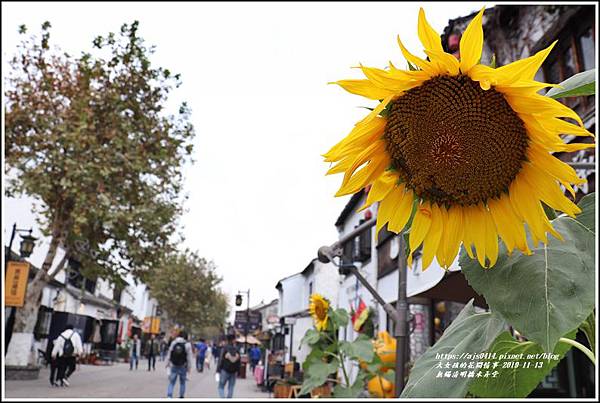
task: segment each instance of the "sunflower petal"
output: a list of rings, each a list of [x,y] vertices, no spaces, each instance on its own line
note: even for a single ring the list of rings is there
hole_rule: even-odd
[[[428,201],[423,203],[417,207],[411,228],[409,238],[409,244],[410,250],[407,262],[408,266],[412,265],[412,255],[417,248],[421,245],[431,226],[431,208]]]
[[[398,35],[397,40],[402,53],[406,60],[422,69],[424,71],[428,73],[433,76],[439,73],[431,63],[420,58],[416,56],[411,53],[406,49],[401,41]]]
[[[359,212],[365,209],[370,206],[374,203],[383,200],[393,189],[398,179],[397,175],[391,171],[385,171],[373,184],[367,195],[367,198],[364,205],[358,210]]]
[[[482,19],[484,8],[482,8],[469,24],[462,36],[460,42],[460,71],[467,74],[472,67],[478,64],[481,57],[483,46],[483,36]]]
[[[340,80],[332,83],[340,86],[347,91],[353,94],[358,95],[374,100],[379,100],[387,97],[394,94],[392,91],[378,87],[369,80],[365,79],[358,79],[356,80]]]
[[[414,198],[412,190],[408,189],[407,188],[400,202],[396,207],[391,216],[388,225],[388,230],[395,233],[399,233],[403,230],[411,215],[412,211]]]
[[[418,24],[418,35],[421,42],[426,50],[430,50],[439,52],[443,52],[440,35],[433,29],[426,19],[424,10],[421,7],[419,11]]]
[[[437,252],[441,241],[444,228],[444,223],[442,219],[442,214],[440,208],[435,203],[431,205],[431,226],[424,240],[423,245],[422,270],[424,271],[429,267],[432,262],[433,258]]]

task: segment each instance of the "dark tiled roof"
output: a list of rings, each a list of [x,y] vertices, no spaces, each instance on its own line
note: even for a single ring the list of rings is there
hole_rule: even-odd
[[[335,223],[336,226],[341,226],[352,212],[361,198],[365,194],[364,189],[363,189],[353,195],[342,211],[340,215],[337,219]]]

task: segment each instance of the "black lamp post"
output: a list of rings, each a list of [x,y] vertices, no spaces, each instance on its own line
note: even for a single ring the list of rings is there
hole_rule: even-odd
[[[28,235],[20,235],[22,239],[19,252],[21,257],[29,257],[32,253],[37,239],[31,235],[33,229],[17,229],[16,223],[14,223],[8,247],[8,252],[5,257],[5,274],[8,267],[8,263],[12,260],[12,246],[15,236],[19,232],[28,232]],[[7,351],[12,334],[12,329],[14,322],[14,317],[16,309],[15,307],[11,307],[10,313],[6,324],[5,345],[5,351]]]
[[[250,321],[249,314],[249,303],[250,291],[249,289],[246,291],[238,291],[238,293],[236,296],[236,306],[241,306],[242,302],[242,298],[241,294],[244,293],[247,295],[247,307],[244,337],[245,337],[244,342],[244,353],[247,354],[247,341],[249,322]]]
[[[28,235],[20,235],[22,239],[19,252],[21,257],[28,257],[32,254],[35,244],[36,238],[31,235],[32,231],[32,228],[28,229],[17,229],[15,222],[12,229],[12,232],[8,247],[9,256],[4,260],[7,262],[11,260],[12,246],[16,233],[21,232],[28,232]]]

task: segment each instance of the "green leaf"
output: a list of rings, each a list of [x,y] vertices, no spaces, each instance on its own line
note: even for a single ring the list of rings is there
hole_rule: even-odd
[[[409,71],[418,71],[418,69],[407,60],[407,64]]]
[[[490,369],[484,369],[491,373],[498,371],[497,377],[475,377],[468,390],[477,397],[503,398],[522,398],[527,397],[561,360],[572,346],[565,343],[558,343],[554,351],[558,359],[544,359],[544,351],[537,343],[529,341],[521,342],[515,341],[509,332],[504,332],[497,339],[488,353],[496,354],[496,359],[485,360],[490,363]],[[564,337],[574,339],[576,330]]]
[[[555,87],[550,89],[545,95],[555,99],[559,98],[580,96],[595,95],[595,69],[591,69],[574,75],[566,80],[559,84],[562,88]]]
[[[493,53],[490,61],[490,67],[495,69],[496,67],[496,57],[495,53]]]
[[[324,384],[327,379],[329,375],[337,371],[339,363],[335,358],[331,363],[319,362],[314,362],[305,372],[305,376],[300,393],[302,395],[310,392],[314,388],[318,387]]]
[[[441,338],[418,359],[411,371],[407,384],[402,392],[401,397],[442,397],[447,398],[457,397],[461,398],[465,396],[472,378],[440,378],[436,377],[439,371],[446,371],[435,367],[441,362],[458,362],[454,360],[445,361],[436,354],[451,354],[459,357],[463,355],[465,362],[470,361],[469,354],[473,355],[479,353],[487,351],[506,326],[505,321],[499,316],[494,313],[487,312],[483,313],[476,313],[471,299],[457,317],[444,332]]]
[[[594,207],[589,198],[582,205],[584,211],[580,216],[584,222],[565,216],[553,220],[553,227],[563,236],[564,242],[549,236],[549,243],[532,249],[533,254],[529,256],[516,252],[509,257],[504,244],[500,245],[498,261],[495,266],[489,269],[482,268],[476,260],[471,260],[462,249],[459,261],[461,268],[471,287],[485,298],[491,310],[499,314],[529,340],[537,342],[547,353],[553,351],[560,337],[579,326],[591,313],[595,304],[595,234],[590,223],[594,217]]]
[[[371,341],[365,335],[360,335],[357,339],[351,342],[343,341],[339,343],[339,348],[341,352],[342,352],[350,358],[357,359],[367,362],[369,362],[373,359],[374,355],[373,345]]]
[[[349,317],[348,313],[345,309],[341,308],[334,310],[331,311],[331,319],[335,324],[338,327],[346,327],[349,321]]]
[[[576,216],[576,220],[582,224],[586,227],[591,231],[595,233],[595,191],[583,197],[578,204],[578,205],[582,211],[580,214]]]
[[[364,391],[365,385],[364,386],[365,375],[360,373],[359,374],[353,385],[349,387],[345,387],[339,384],[334,387],[333,392],[333,396],[336,398],[358,398],[360,394]]]
[[[322,362],[322,359],[324,355],[323,351],[317,348],[313,347],[311,351],[307,356],[302,364],[303,372],[307,372],[310,367],[314,364],[318,362]]]
[[[320,337],[320,333],[317,331],[313,329],[308,329],[305,334],[300,343],[301,347],[304,344],[311,345],[315,344],[319,341]]]

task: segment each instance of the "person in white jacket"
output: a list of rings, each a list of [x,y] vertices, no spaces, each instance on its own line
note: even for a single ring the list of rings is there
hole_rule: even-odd
[[[56,382],[61,386],[69,386],[69,378],[75,370],[77,357],[81,355],[83,352],[82,340],[79,334],[73,330],[73,325],[66,325],[65,330],[54,340],[54,344],[52,352],[52,358],[56,359],[57,365],[57,378]]]

